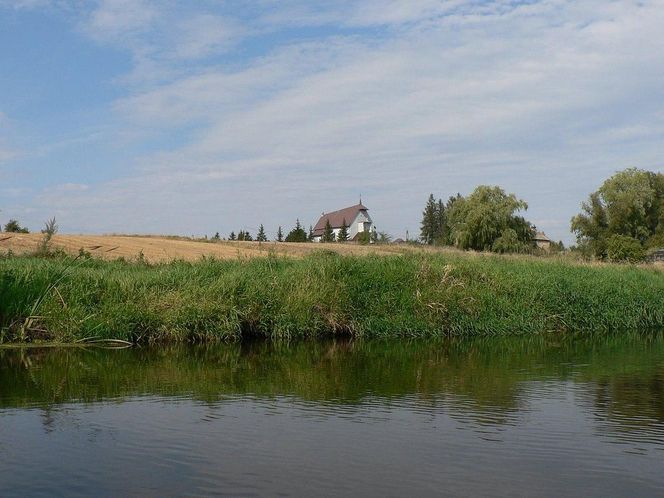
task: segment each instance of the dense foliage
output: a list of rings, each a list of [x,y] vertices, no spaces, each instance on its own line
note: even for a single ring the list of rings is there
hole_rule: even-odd
[[[139,342],[162,340],[190,341],[239,338],[248,335],[276,337],[302,337],[336,333],[357,336],[420,336],[529,334],[547,331],[583,331],[639,329],[664,326],[664,272],[636,267],[578,265],[554,259],[442,253],[405,254],[398,256],[346,257],[327,251],[298,259],[271,257],[246,260],[179,262],[151,266],[145,263],[112,262],[90,259],[14,257],[0,259],[0,341],[74,340],[93,336],[124,339]]]
[[[632,168],[617,173],[605,181],[597,191],[590,194],[588,201],[582,204],[582,212],[571,220],[571,230],[576,233],[579,247],[588,254],[601,259],[607,258],[614,259],[625,253],[627,246],[631,247],[628,258],[620,256],[620,260],[634,260],[636,256],[645,254],[644,249],[664,246],[664,174]]]
[[[18,221],[14,219],[12,219],[8,221],[9,222],[5,225],[4,230],[5,232],[14,233],[29,233],[29,230],[25,227],[21,227]]]
[[[445,206],[441,200],[436,201],[433,195],[430,195],[423,213],[421,228],[421,240],[429,244],[449,244],[464,249],[510,253],[528,252],[534,249],[535,228],[518,213],[527,209],[525,201],[517,199],[514,194],[507,194],[502,188],[495,186],[479,186],[467,198],[460,195],[450,198]]]
[[[295,227],[289,232],[285,239],[286,242],[308,242],[308,237],[306,231],[302,227],[299,220],[297,218]]]

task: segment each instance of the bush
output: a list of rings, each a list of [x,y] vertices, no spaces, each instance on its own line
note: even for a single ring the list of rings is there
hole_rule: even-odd
[[[24,227],[21,227],[18,221],[14,219],[12,219],[4,226],[4,231],[10,233],[29,233],[28,229]]]
[[[625,235],[613,235],[608,239],[607,250],[607,256],[610,261],[615,262],[638,262],[643,260],[645,256],[645,251],[639,240]]]

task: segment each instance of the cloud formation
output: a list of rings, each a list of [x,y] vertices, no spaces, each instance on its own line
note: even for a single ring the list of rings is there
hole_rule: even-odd
[[[319,213],[354,203],[361,193],[379,227],[400,236],[417,234],[422,205],[430,192],[443,197],[470,190],[480,183],[500,184],[529,202],[528,217],[553,237],[569,240],[568,222],[585,196],[616,170],[631,166],[662,170],[664,37],[664,1],[542,0],[533,2],[449,0],[311,2],[294,0],[249,2],[240,10],[217,8],[203,1],[195,10],[180,2],[105,0],[72,22],[90,41],[126,51],[133,62],[129,73],[116,80],[123,92],[107,101],[114,128],[107,137],[109,141],[150,142],[151,146],[131,157],[122,174],[76,191],[48,188],[32,201],[46,211],[57,210],[63,224],[84,231],[141,231],[177,233],[253,230],[262,222],[274,232],[278,225],[290,226],[298,216],[307,226]]]

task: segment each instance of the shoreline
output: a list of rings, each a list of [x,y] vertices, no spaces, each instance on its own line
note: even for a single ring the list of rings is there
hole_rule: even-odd
[[[68,257],[40,258],[21,256],[0,259],[0,343],[52,343],[70,344],[83,340],[121,340],[135,344],[181,342],[237,341],[253,338],[282,339],[342,337],[395,338],[518,335],[571,332],[584,334],[622,330],[664,330],[664,274],[660,269],[623,265],[585,265],[553,258],[506,256],[478,257],[474,254],[444,252],[401,254],[397,256],[343,255],[324,250],[299,258],[274,257],[231,260],[204,259],[194,263],[181,261],[156,264]]]

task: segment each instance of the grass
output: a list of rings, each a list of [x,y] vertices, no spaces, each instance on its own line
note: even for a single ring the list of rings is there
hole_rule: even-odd
[[[88,339],[119,339],[137,343],[168,341],[195,342],[238,339],[249,336],[276,338],[320,337],[334,334],[369,337],[487,336],[551,332],[586,332],[664,328],[664,273],[654,269],[617,265],[581,265],[560,260],[529,257],[507,257],[449,253],[414,253],[395,256],[348,256],[330,252],[318,252],[302,258],[267,257],[251,259],[183,261],[155,264],[67,257],[45,258],[18,256],[0,259],[0,342],[71,342]]]

